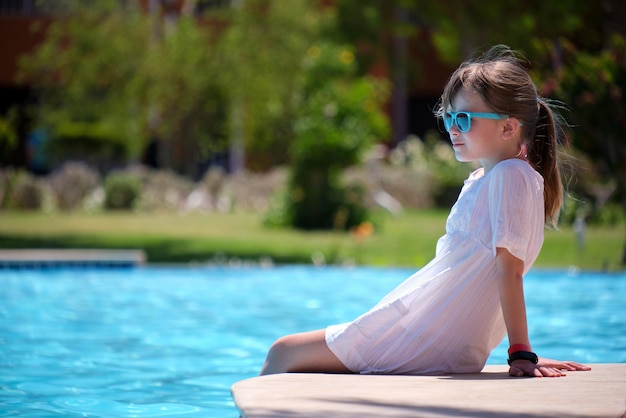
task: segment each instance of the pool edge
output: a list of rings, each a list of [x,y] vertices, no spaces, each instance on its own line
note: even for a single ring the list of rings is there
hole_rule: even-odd
[[[623,417],[626,412],[626,363],[591,364],[592,370],[588,372],[569,372],[565,378],[512,378],[507,375],[508,365],[489,365],[479,374],[437,376],[396,376],[309,374],[284,374],[256,377],[236,382],[230,389],[237,408],[245,418],[274,417],[307,417],[347,418],[416,416],[427,417],[468,416],[477,417],[514,416],[537,417],[570,416],[583,417]]]

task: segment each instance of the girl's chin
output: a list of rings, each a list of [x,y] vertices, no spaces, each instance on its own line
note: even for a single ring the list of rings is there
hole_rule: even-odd
[[[455,157],[457,161],[462,162],[470,162],[474,160],[467,158],[460,153],[456,153],[455,151]]]

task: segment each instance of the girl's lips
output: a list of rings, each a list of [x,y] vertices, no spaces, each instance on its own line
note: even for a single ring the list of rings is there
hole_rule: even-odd
[[[454,148],[459,147],[465,144],[461,143],[453,143],[452,145]]]

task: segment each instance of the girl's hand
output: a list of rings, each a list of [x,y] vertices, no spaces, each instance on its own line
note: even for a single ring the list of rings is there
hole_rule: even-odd
[[[510,366],[509,373],[510,376],[519,377],[525,376],[538,377],[560,377],[566,375],[564,371],[587,371],[592,369],[585,365],[570,361],[561,361],[544,358],[539,358],[537,365],[527,360],[517,360],[512,362]]]

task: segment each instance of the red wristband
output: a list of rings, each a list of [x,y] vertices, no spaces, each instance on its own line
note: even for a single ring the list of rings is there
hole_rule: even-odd
[[[531,351],[530,347],[524,344],[514,344],[509,347],[508,352],[509,356],[513,353],[519,351]]]

